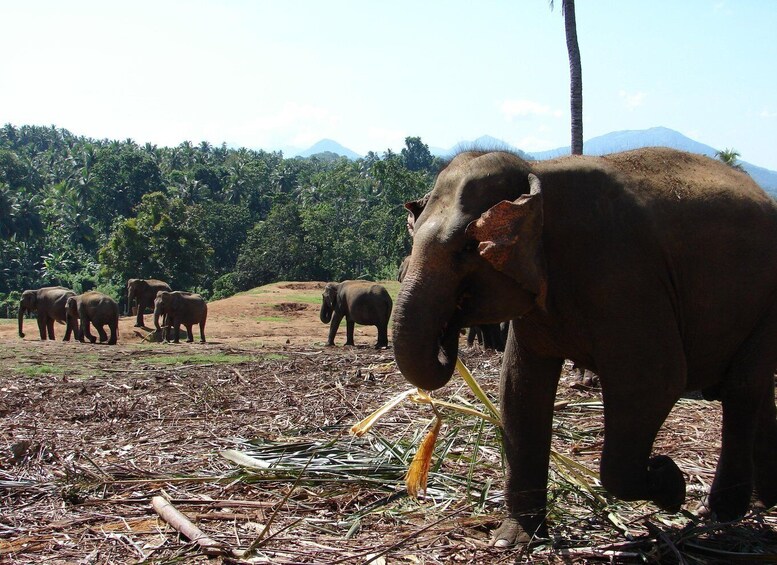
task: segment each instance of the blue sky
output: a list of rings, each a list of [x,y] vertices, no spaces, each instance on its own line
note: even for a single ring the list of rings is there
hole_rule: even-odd
[[[530,152],[569,145],[568,61],[559,0],[551,13],[547,0],[417,1],[338,0],[106,1],[0,1],[0,123],[55,125],[80,135],[174,146],[185,140],[269,149],[293,146],[304,148],[329,137],[362,154],[402,148],[406,135],[420,136],[427,145],[444,148],[488,134]],[[651,1],[577,0],[577,24],[583,64],[585,139],[613,131],[665,126],[717,148],[735,148],[747,162],[777,170],[777,2],[770,0],[659,0]]]

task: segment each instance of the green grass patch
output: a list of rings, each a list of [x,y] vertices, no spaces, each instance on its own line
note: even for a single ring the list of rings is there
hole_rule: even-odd
[[[36,376],[51,375],[63,375],[65,371],[63,367],[53,366],[54,365],[42,364],[44,365],[20,366],[14,370],[20,374],[32,377]]]
[[[134,363],[160,365],[206,364],[227,363],[235,364],[252,360],[251,356],[243,355],[234,355],[219,353],[214,354],[184,354],[176,355],[172,354],[156,357],[147,357],[135,360]]]
[[[286,295],[281,297],[278,303],[290,302],[294,302],[312,304],[320,304],[322,299],[322,294],[320,290],[316,289],[309,294],[300,294]]]
[[[278,316],[264,316],[256,318],[256,322],[269,322],[273,323],[286,322],[290,320],[284,317]]]

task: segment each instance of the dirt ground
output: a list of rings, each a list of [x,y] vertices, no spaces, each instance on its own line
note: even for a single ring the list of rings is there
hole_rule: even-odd
[[[736,525],[705,524],[690,514],[712,480],[719,447],[719,405],[690,398],[679,402],[657,440],[656,451],[672,455],[686,475],[689,498],[682,514],[668,515],[645,503],[623,504],[608,497],[584,471],[597,468],[602,436],[601,399],[597,390],[578,386],[566,371],[558,395],[551,511],[552,539],[528,554],[489,548],[489,532],[501,521],[503,481],[498,435],[478,420],[447,416],[437,446],[446,453],[432,465],[427,496],[417,501],[406,496],[402,477],[432,414],[428,407],[405,403],[385,417],[363,438],[354,438],[347,429],[396,394],[409,388],[395,366],[391,349],[375,350],[376,329],[357,325],[356,347],[343,347],[345,327],[341,327],[334,347],[324,347],[328,329],[318,318],[323,283],[280,283],[210,304],[205,344],[147,344],[129,316],[121,319],[118,346],[38,340],[35,320],[25,320],[26,338],[18,339],[15,319],[0,322],[0,563],[492,563],[654,562],[715,563],[777,559],[777,516],[774,511],[754,513]],[[492,398],[496,398],[501,354],[476,348],[460,350],[462,359]],[[180,536],[152,505],[155,500],[174,507],[201,531]],[[439,398],[484,409],[458,380],[441,391]],[[217,549],[210,552],[190,537],[211,538]]]

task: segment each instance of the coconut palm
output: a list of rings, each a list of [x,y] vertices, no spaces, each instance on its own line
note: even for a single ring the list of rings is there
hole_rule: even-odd
[[[743,167],[738,161],[741,154],[732,148],[726,148],[715,153],[715,157],[730,166],[741,171],[745,171]]]
[[[565,22],[565,29],[570,69],[571,133],[571,154],[580,156],[583,152],[583,123],[582,72],[581,59],[576,30],[575,4],[573,0],[562,0],[562,12]],[[554,0],[548,0],[552,11],[554,5]]]

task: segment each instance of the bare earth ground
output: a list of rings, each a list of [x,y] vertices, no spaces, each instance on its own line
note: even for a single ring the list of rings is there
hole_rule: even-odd
[[[719,446],[719,405],[689,398],[679,402],[657,440],[656,452],[672,455],[686,474],[689,496],[683,514],[668,515],[647,504],[627,504],[610,499],[578,463],[596,470],[601,443],[602,413],[598,390],[572,388],[567,374],[558,390],[551,489],[551,540],[526,553],[488,548],[489,531],[501,520],[503,481],[498,439],[493,428],[475,419],[446,414],[425,498],[416,502],[405,495],[402,476],[432,415],[428,407],[405,403],[385,417],[363,439],[348,435],[348,428],[408,386],[395,367],[391,350],[374,350],[375,328],[357,326],[356,347],[343,347],[345,327],[341,327],[335,348],[324,347],[328,328],[317,319],[323,283],[280,283],[209,305],[207,344],[150,344],[138,337],[129,317],[121,320],[119,346],[38,341],[35,320],[25,320],[26,339],[17,338],[15,320],[0,322],[0,563],[445,563],[584,562],[721,563],[777,560],[777,512],[755,512],[738,524],[723,526],[698,521],[692,513],[712,479]],[[162,496],[220,545],[216,557],[207,557],[202,547],[177,534],[150,506],[154,496]],[[461,358],[495,399],[501,355],[476,348],[462,349]],[[483,410],[458,378],[436,396]],[[252,458],[238,465],[226,450],[237,450]]]

